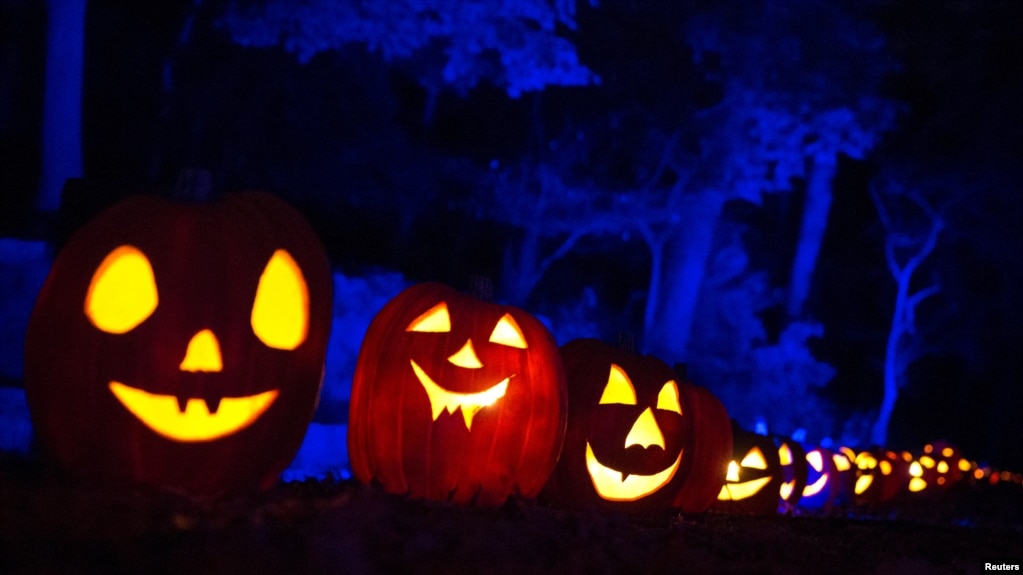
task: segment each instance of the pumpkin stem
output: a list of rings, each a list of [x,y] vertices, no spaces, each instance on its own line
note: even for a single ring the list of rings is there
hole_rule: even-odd
[[[207,203],[211,201],[212,197],[212,175],[207,169],[185,168],[179,172],[178,178],[172,194],[172,199],[182,202],[189,203]]]
[[[490,276],[480,275],[475,275],[470,278],[470,286],[469,293],[478,300],[489,303],[493,303],[494,299],[494,292],[493,281]]]

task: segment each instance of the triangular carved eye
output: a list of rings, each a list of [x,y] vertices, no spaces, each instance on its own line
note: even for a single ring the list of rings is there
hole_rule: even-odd
[[[490,343],[495,343],[520,349],[526,349],[527,345],[524,335],[518,325],[510,314],[506,313],[497,323],[489,339]]]
[[[664,384],[658,395],[657,404],[657,409],[672,411],[680,415],[682,414],[677,383],[673,380],[670,380]]]
[[[622,368],[612,363],[611,366],[608,381],[602,393],[599,404],[617,404],[636,405],[636,396],[633,384]]]
[[[419,316],[411,322],[406,329],[407,332],[432,333],[443,333],[450,332],[451,328],[451,323],[448,308],[445,302],[440,302]]]
[[[743,467],[763,470],[767,470],[767,462],[765,456],[758,447],[752,447],[739,464]]]

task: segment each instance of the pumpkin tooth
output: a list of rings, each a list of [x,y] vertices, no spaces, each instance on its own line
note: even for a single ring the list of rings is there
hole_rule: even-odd
[[[222,397],[217,397],[215,398],[204,398],[204,401],[210,414],[216,414],[221,402]]]
[[[187,396],[179,394],[175,396],[178,406],[179,411],[182,413],[186,413],[187,406],[189,399]]]

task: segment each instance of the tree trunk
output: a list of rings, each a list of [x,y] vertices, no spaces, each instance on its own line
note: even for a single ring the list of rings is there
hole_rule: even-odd
[[[504,249],[499,292],[502,296],[502,300],[513,305],[523,306],[539,279],[538,269],[540,258],[540,239],[537,233],[529,228],[523,228],[524,236],[521,241],[508,243]]]
[[[42,176],[36,207],[42,211],[55,211],[60,207],[61,192],[65,181],[69,178],[82,176],[81,118],[86,0],[47,0],[48,19],[42,150]]]
[[[716,227],[726,195],[716,191],[706,191],[687,198],[680,214],[681,219],[668,233],[663,242],[663,258],[659,270],[653,270],[660,278],[653,278],[648,295],[642,346],[644,351],[661,358],[669,364],[686,361],[696,303],[705,273]]]
[[[898,284],[895,307],[887,340],[884,362],[883,382],[884,386],[883,397],[877,418],[872,428],[871,435],[871,444],[881,446],[887,445],[887,432],[898,396],[899,365],[898,360],[899,342],[906,329],[905,322],[910,275],[896,276]]]
[[[796,319],[801,316],[805,302],[809,294],[812,280],[827,227],[832,198],[832,182],[837,167],[832,159],[817,159],[810,167],[800,233],[790,276],[787,309],[788,318]]]

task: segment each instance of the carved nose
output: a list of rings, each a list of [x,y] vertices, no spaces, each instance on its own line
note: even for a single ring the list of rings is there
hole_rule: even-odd
[[[203,329],[195,334],[189,342],[185,356],[178,368],[183,371],[194,372],[222,372],[222,360],[219,343],[213,331],[209,329]]]
[[[483,366],[473,348],[470,337],[466,342],[461,349],[448,358],[448,361],[457,366],[470,369],[477,369]]]
[[[625,440],[625,447],[627,448],[632,445],[640,445],[645,448],[651,445],[655,445],[663,449],[665,449],[664,438],[653,414],[652,408],[648,407],[636,420]]]

